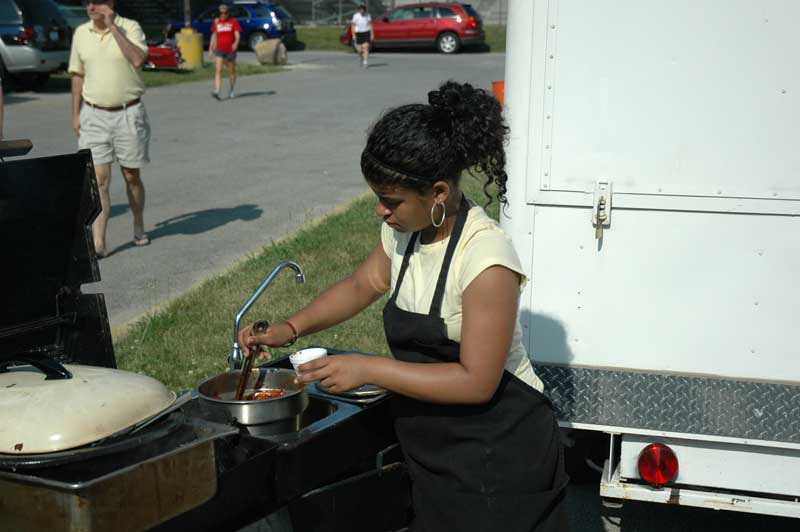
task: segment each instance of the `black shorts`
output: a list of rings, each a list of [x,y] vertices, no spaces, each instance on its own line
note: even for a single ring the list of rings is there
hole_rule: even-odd
[[[361,45],[359,44],[369,43],[370,41],[370,32],[356,32],[355,37],[356,35],[356,44]]]
[[[235,61],[236,59],[236,55],[237,55],[236,51],[226,52],[218,50],[214,50],[214,55],[217,57],[223,58],[223,60],[228,61]]]

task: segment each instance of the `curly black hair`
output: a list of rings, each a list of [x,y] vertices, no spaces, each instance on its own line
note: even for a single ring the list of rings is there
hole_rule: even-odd
[[[428,93],[428,104],[413,104],[400,106],[385,113],[371,128],[361,159],[362,172],[368,182],[377,186],[399,186],[422,193],[428,191],[437,180],[450,180],[457,183],[463,171],[480,172],[488,178],[483,188],[489,204],[493,200],[487,189],[494,182],[497,187],[497,198],[501,204],[506,204],[505,144],[509,130],[504,120],[499,102],[485,91],[467,84],[447,81],[436,90]]]

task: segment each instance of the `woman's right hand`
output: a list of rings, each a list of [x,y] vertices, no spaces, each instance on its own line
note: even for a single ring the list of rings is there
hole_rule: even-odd
[[[291,341],[294,336],[294,332],[290,326],[285,322],[279,322],[269,326],[263,334],[253,333],[253,329],[254,323],[239,331],[238,342],[245,356],[250,356],[250,353],[259,346],[282,347]],[[270,355],[262,351],[258,356],[263,359],[269,359]]]

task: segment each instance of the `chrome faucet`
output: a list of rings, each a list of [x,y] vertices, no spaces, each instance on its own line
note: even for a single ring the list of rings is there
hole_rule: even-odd
[[[288,260],[284,260],[277,264],[276,266],[264,280],[241,308],[235,317],[233,331],[233,341],[230,353],[228,359],[230,370],[241,369],[244,360],[244,356],[238,342],[238,336],[241,320],[253,304],[255,303],[281,270],[287,267],[292,268],[296,273],[295,278],[297,283],[305,283],[305,277],[301,267],[295,262]]]

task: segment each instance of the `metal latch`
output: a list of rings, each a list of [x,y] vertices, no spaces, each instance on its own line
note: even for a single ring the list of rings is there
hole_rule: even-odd
[[[376,469],[379,479],[382,475],[383,469],[386,456],[391,452],[399,448],[400,443],[394,443],[384,449],[380,451],[376,454]]]
[[[609,227],[611,222],[612,196],[612,184],[609,179],[608,181],[597,181],[595,187],[594,192],[592,212],[592,224],[595,228],[595,239],[602,239],[603,235],[603,229]]]

